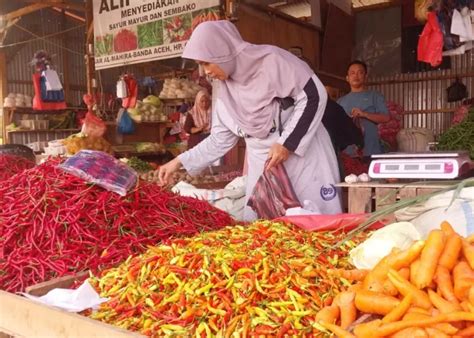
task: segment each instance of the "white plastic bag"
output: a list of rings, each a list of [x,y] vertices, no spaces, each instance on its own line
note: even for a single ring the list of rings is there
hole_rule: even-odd
[[[350,252],[350,260],[355,267],[359,269],[371,269],[384,257],[390,253],[393,248],[398,248],[402,250],[409,248],[415,241],[420,240],[421,236],[413,224],[406,222],[400,222],[388,225],[376,231],[365,241]]]
[[[433,196],[426,202],[402,209],[394,213],[397,221],[408,221],[412,223],[422,235],[424,239],[432,229],[438,229],[443,221],[447,221],[453,226],[454,230],[462,236],[468,236],[474,233],[474,187],[469,187],[461,190],[460,194],[450,206],[454,190]]]
[[[116,88],[116,94],[117,98],[124,98],[128,97],[128,94],[126,82],[122,79],[121,79],[117,81]]]
[[[245,205],[246,175],[241,177],[238,177],[232,181],[222,189],[211,190],[207,189],[200,189],[190,184],[184,182],[180,182],[173,187],[172,191],[182,196],[188,196],[207,201],[214,206],[219,209],[229,213],[234,218],[237,220],[243,220],[243,213]]]

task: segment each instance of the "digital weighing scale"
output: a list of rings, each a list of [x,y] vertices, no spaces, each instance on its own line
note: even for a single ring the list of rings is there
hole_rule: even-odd
[[[369,167],[369,176],[374,179],[396,178],[403,179],[453,179],[468,175],[474,167],[467,152],[421,152],[419,153],[390,153],[371,156],[372,161]]]

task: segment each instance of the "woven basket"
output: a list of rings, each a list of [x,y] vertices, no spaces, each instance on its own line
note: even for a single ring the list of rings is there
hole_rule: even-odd
[[[20,144],[8,144],[6,145],[0,145],[0,155],[5,154],[14,155],[23,157],[33,162],[36,162],[36,158],[33,150],[30,148],[24,145]]]

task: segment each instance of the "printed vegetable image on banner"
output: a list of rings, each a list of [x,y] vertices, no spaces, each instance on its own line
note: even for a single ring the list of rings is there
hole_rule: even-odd
[[[221,14],[220,1],[216,0],[98,0],[93,0],[95,47],[95,69],[103,69],[125,65],[181,56],[186,42],[190,37],[192,32],[201,22],[215,20],[219,20]]]

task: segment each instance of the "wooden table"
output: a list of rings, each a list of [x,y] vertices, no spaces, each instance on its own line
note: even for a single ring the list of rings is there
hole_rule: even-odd
[[[412,198],[421,195],[427,194],[444,189],[459,182],[450,180],[452,181],[426,182],[400,183],[386,183],[379,181],[373,181],[366,183],[355,183],[351,184],[345,183],[339,183],[336,186],[347,190],[348,202],[348,213],[366,213],[374,211],[394,203],[399,200],[407,198]]]

